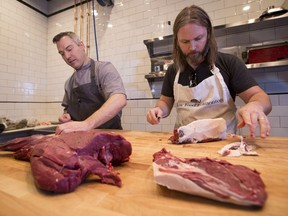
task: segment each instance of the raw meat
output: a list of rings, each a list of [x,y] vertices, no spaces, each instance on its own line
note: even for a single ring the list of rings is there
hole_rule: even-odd
[[[29,144],[33,143],[34,141],[38,141],[47,136],[38,134],[36,135],[34,135],[27,137],[16,138],[0,144],[0,150],[12,151],[16,151]]]
[[[83,131],[66,133],[54,136],[33,137],[21,138],[20,142],[16,139],[8,144],[1,146],[1,150],[10,150],[15,151],[15,159],[30,160],[32,172],[36,186],[41,189],[57,193],[65,193],[73,191],[91,174],[98,175],[102,183],[112,184],[120,187],[122,184],[119,174],[112,171],[114,165],[120,165],[121,163],[129,161],[129,157],[132,152],[131,144],[123,137],[117,134],[93,130],[91,131]]]
[[[228,156],[232,157],[244,155],[257,156],[258,156],[258,153],[256,151],[252,151],[257,148],[256,147],[255,145],[248,145],[244,140],[242,136],[236,135],[232,135],[240,138],[240,142],[234,142],[226,145],[218,151],[219,154],[223,156]]]
[[[177,128],[179,129],[174,129],[174,134],[175,135],[170,138],[171,142],[175,144],[190,143],[194,143],[205,142],[221,140],[226,139],[226,129],[227,131],[226,121],[222,118],[217,118],[215,119],[203,119],[191,122],[190,124]]]
[[[39,142],[49,141],[50,139],[54,139],[50,136],[47,136],[39,134],[38,134],[27,137],[15,138],[15,139],[8,141],[2,144],[0,144],[0,150],[10,151],[14,151],[14,158],[19,160],[30,161],[30,159],[31,153],[35,145],[41,143]]]
[[[233,204],[248,206],[263,206],[267,198],[267,194],[265,190],[265,186],[258,172],[241,165],[234,165],[222,160],[214,160],[207,158],[189,158],[184,159],[178,158],[165,149],[160,150],[162,151],[156,152],[153,156],[153,165],[154,177],[157,184],[164,186],[170,189],[175,190],[224,202],[235,203]]]

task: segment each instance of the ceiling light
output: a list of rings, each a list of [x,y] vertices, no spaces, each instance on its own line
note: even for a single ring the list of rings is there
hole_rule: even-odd
[[[248,11],[250,9],[250,5],[245,5],[247,6],[244,6],[242,10],[244,11]]]

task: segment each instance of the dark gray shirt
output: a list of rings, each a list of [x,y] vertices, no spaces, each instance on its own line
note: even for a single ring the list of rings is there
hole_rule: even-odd
[[[121,78],[118,72],[111,62],[105,62],[95,61],[95,67],[99,69],[96,70],[92,72],[95,73],[95,78],[99,80],[97,82],[101,85],[101,89],[102,89],[101,93],[106,101],[111,95],[119,93],[122,94],[126,95],[125,89]],[[91,83],[91,63],[89,63],[81,68],[80,70],[75,71],[73,75],[65,82],[65,94],[62,102],[62,106],[66,107],[68,106],[68,102],[71,94],[72,89],[85,84],[90,83]],[[71,80],[72,79],[73,86],[70,86]]]
[[[247,69],[244,63],[237,57],[230,54],[226,54],[218,52],[217,59],[215,65],[219,68],[221,75],[222,75],[232,97],[234,101],[236,96],[236,95],[254,86],[258,85],[254,78]],[[190,82],[191,73],[196,73],[196,79],[198,84],[208,77],[213,75],[210,70],[208,62],[203,62],[195,70],[191,67],[187,66],[184,71],[180,73],[178,83],[184,86],[189,86]],[[171,65],[166,72],[162,88],[161,94],[165,96],[174,98],[173,87],[174,82],[176,74],[176,70],[174,65]]]

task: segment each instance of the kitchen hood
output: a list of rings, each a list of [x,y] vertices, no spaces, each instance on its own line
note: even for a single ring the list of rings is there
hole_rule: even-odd
[[[287,13],[287,10],[282,7],[277,7],[276,9],[274,5],[273,5],[269,7],[262,13],[262,14],[259,18],[260,20],[267,19],[274,17],[280,16]]]

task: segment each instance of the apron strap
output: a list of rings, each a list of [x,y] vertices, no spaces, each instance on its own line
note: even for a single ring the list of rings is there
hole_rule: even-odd
[[[96,67],[97,62],[95,62],[92,58],[91,60],[91,67],[90,76],[91,82],[95,81],[96,87],[97,85],[98,90],[101,94],[103,98],[105,98],[104,95],[104,94],[101,84],[99,80],[99,67]]]

